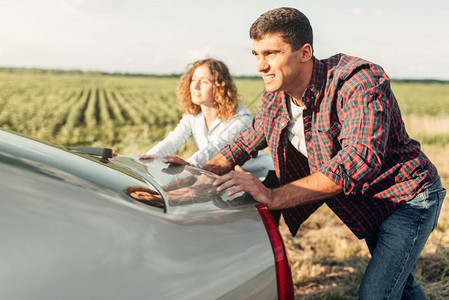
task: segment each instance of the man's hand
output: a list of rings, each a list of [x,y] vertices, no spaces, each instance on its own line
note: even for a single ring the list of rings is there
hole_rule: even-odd
[[[262,182],[251,174],[250,172],[245,172],[240,166],[236,165],[235,167],[235,171],[232,171],[222,176],[214,182],[214,186],[217,186],[217,192],[220,192],[230,187],[229,197],[239,192],[243,191],[249,193],[257,201],[264,204],[269,208],[272,208],[273,202],[271,198],[271,194],[272,190],[264,186]]]
[[[232,171],[232,167],[231,165],[225,157],[219,153],[206,163],[203,167],[203,169],[216,174],[218,175],[222,175]]]
[[[214,184],[219,192],[231,187],[230,195],[243,191],[248,192],[257,201],[264,204],[270,209],[282,209],[305,205],[311,203],[319,201],[338,194],[342,192],[342,188],[329,179],[323,174],[318,172],[274,189],[268,189],[256,178],[250,173],[243,171],[240,167],[236,166],[235,171],[232,171],[227,174],[220,177]]]

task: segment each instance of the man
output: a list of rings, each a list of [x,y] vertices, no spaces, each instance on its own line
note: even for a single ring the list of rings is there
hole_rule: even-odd
[[[215,184],[220,191],[231,187],[231,194],[246,191],[270,209],[280,209],[291,232],[294,236],[301,223],[323,203],[327,204],[358,238],[365,238],[372,257],[363,277],[359,292],[360,299],[426,299],[425,294],[413,278],[412,269],[429,235],[436,225],[445,193],[435,167],[420,149],[419,143],[409,138],[405,130],[397,102],[390,87],[389,78],[379,66],[361,59],[341,54],[319,61],[313,55],[312,29],[306,16],[294,8],[280,8],[266,12],[255,21],[250,30],[257,67],[265,83],[261,108],[250,126],[205,165],[206,169],[222,175]],[[249,173],[245,173],[239,166],[260,150],[268,146],[282,187],[268,189]]]

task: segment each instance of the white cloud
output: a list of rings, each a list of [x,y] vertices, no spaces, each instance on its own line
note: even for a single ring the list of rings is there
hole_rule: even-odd
[[[358,7],[354,7],[351,11],[352,11],[352,14],[356,15],[360,15],[364,13],[364,10],[362,8]]]
[[[95,14],[108,12],[120,9],[122,5],[126,4],[126,1],[120,0],[66,0],[62,1],[54,0],[49,0],[55,3],[61,4],[65,6],[70,9],[83,13]]]

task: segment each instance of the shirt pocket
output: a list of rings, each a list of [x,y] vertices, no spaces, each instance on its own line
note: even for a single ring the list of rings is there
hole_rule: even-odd
[[[317,134],[315,140],[316,144],[320,145],[321,151],[319,152],[325,152],[329,155],[328,159],[334,156],[341,148],[339,141],[340,134],[341,128],[339,122],[331,122],[333,123],[325,122],[319,122],[316,127]]]

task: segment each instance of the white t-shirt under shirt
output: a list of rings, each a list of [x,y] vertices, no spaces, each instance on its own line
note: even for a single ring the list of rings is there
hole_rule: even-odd
[[[304,129],[303,117],[303,113],[305,106],[296,106],[290,96],[290,100],[288,103],[288,109],[291,120],[288,126],[289,135],[288,136],[291,143],[300,153],[307,157],[307,151],[305,142]]]
[[[166,138],[145,153],[160,156],[174,155],[178,149],[186,143],[188,139],[192,136],[198,151],[188,158],[186,162],[201,168],[225,146],[231,141],[252,122],[252,115],[245,106],[239,105],[236,110],[236,113],[232,119],[224,122],[217,118],[211,125],[208,132],[207,130],[205,120],[202,112],[196,115],[187,114],[183,116],[176,128],[168,134]],[[241,167],[246,171],[251,173],[260,180],[264,180],[269,170],[274,170],[274,165],[270,155],[266,153],[259,151],[258,156],[248,161]]]

